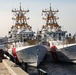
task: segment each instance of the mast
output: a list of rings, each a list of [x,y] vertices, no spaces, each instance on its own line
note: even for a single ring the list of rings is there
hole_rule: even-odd
[[[27,28],[30,29],[31,27],[27,24],[27,20],[30,18],[26,18],[25,14],[30,11],[28,10],[22,10],[21,6],[21,2],[20,5],[20,9],[19,10],[17,9],[12,10],[13,13],[15,13],[15,18],[11,18],[16,21],[15,26],[21,29],[23,28],[21,27],[25,27],[27,30]]]
[[[42,19],[46,20],[46,25],[44,27],[44,24],[42,28],[46,28],[47,26],[51,26],[50,27],[52,30],[54,26],[55,27],[59,29],[60,27],[57,22],[57,19],[60,19],[54,15],[58,12],[60,11],[58,10],[55,11],[51,9],[51,3],[50,4],[50,9],[48,11],[47,9],[43,10],[42,9],[42,13],[46,13],[44,15],[47,17]]]
[[[52,8],[51,8],[51,4],[50,4],[50,7],[48,11],[46,8],[45,10],[42,10],[42,13],[44,13],[45,18],[43,18],[46,21],[46,24],[42,26],[42,32],[44,32],[47,36],[50,36],[46,38],[49,38],[50,40],[64,40],[65,39],[65,34],[67,31],[63,31],[61,30],[61,26],[57,23],[57,19],[60,19],[58,17],[56,17],[56,13],[58,13],[59,12],[59,10],[52,10]],[[51,37],[49,38],[49,37]],[[51,39],[50,38],[51,38]]]

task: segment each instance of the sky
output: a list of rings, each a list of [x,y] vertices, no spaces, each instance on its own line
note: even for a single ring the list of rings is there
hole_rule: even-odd
[[[45,24],[45,22],[42,18],[44,17],[40,14],[42,14],[42,10],[46,9],[50,9],[49,8],[51,2],[51,6],[53,10],[59,10],[59,12],[55,15],[60,18],[57,20],[58,24],[63,28],[61,29],[67,31],[67,32],[72,34],[72,36],[75,32],[76,34],[76,0],[10,0],[4,1],[6,0],[0,0],[0,37],[8,36],[8,31],[9,31],[11,26],[14,25],[14,21],[12,19],[13,15],[14,16],[12,12],[11,11],[11,10],[17,8],[18,10],[21,2],[22,9],[26,9],[25,10],[29,9],[29,12],[25,15],[28,15],[26,16],[30,18],[28,21],[28,23],[31,27],[32,25],[32,30],[36,32],[37,32],[38,28],[40,30],[43,24],[44,26]]]

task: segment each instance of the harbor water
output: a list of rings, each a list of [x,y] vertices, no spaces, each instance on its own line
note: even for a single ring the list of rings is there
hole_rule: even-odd
[[[46,55],[44,59],[37,68],[35,67],[29,67],[28,65],[27,70],[27,72],[31,75],[39,75],[38,72],[39,74],[39,69],[41,69],[47,73],[47,75],[76,75],[76,64],[72,63],[68,63],[56,62],[51,62],[51,59],[47,57],[49,57],[50,56],[46,57]],[[1,47],[2,47],[2,46],[1,45]]]
[[[76,75],[76,63],[62,62],[59,61],[55,62],[57,61],[52,61],[51,58],[51,56],[48,56],[47,53],[43,60],[39,65],[37,68],[33,67],[29,67],[27,68],[27,72],[31,75],[45,75],[43,74],[39,74],[40,70],[40,69],[47,73],[47,75]]]
[[[76,64],[74,63],[66,63],[62,62],[64,63],[60,62],[51,62],[51,59],[47,57],[49,57],[50,56],[46,57],[46,55],[44,59],[37,68],[35,67],[29,67],[28,65],[27,70],[27,72],[31,75],[39,75],[38,72],[39,74],[39,69],[41,69],[47,73],[47,75],[76,75]]]
[[[76,64],[68,63],[54,62],[42,62],[38,68],[32,67],[28,67],[28,73],[31,75],[38,75],[39,70],[38,72],[39,68],[40,69],[44,70],[47,74],[48,75],[76,75]]]

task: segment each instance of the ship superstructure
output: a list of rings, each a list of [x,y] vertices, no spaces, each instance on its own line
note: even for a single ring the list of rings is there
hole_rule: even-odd
[[[49,40],[63,40],[64,37],[65,39],[65,35],[67,31],[63,31],[61,30],[61,26],[57,23],[57,19],[59,19],[58,16],[57,18],[55,14],[60,10],[53,11],[55,10],[52,10],[51,5],[50,3],[50,10],[44,9],[46,10],[42,10],[42,12],[45,16],[45,18],[42,18],[46,21],[46,25],[43,25],[41,31],[45,33],[49,36],[50,36]]]
[[[17,41],[22,42],[27,40],[25,39],[34,39],[34,33],[36,33],[32,31],[32,28],[29,24],[28,26],[27,20],[30,19],[26,17],[26,13],[30,12],[28,11],[30,10],[22,10],[21,6],[21,2],[20,5],[20,9],[18,10],[16,9],[11,11],[15,14],[13,15],[16,17],[11,19],[15,20],[15,25],[12,25],[11,30],[9,32],[9,41]]]
[[[28,64],[29,65],[34,66],[38,66],[43,59],[46,53],[47,49],[48,48],[43,45],[39,44],[36,43],[36,39],[34,35],[36,33],[32,31],[32,28],[29,24],[28,26],[27,20],[30,19],[25,16],[28,11],[29,13],[29,10],[22,10],[21,5],[20,3],[20,9],[18,10],[14,9],[16,10],[12,10],[12,12],[16,15],[14,16],[16,17],[11,19],[15,20],[15,25],[12,26],[10,31],[9,32],[9,40],[8,40],[10,43],[10,48],[8,49],[8,53],[12,55],[14,59],[15,58],[19,63],[23,63],[24,62]]]

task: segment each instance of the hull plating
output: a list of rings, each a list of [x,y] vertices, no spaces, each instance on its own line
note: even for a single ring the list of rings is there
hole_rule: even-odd
[[[27,62],[28,64],[29,65],[36,66],[40,65],[39,64],[43,59],[46,53],[47,49],[47,48],[41,45],[37,45],[33,46],[30,47],[26,48],[25,48],[16,52],[19,60],[21,62]]]

